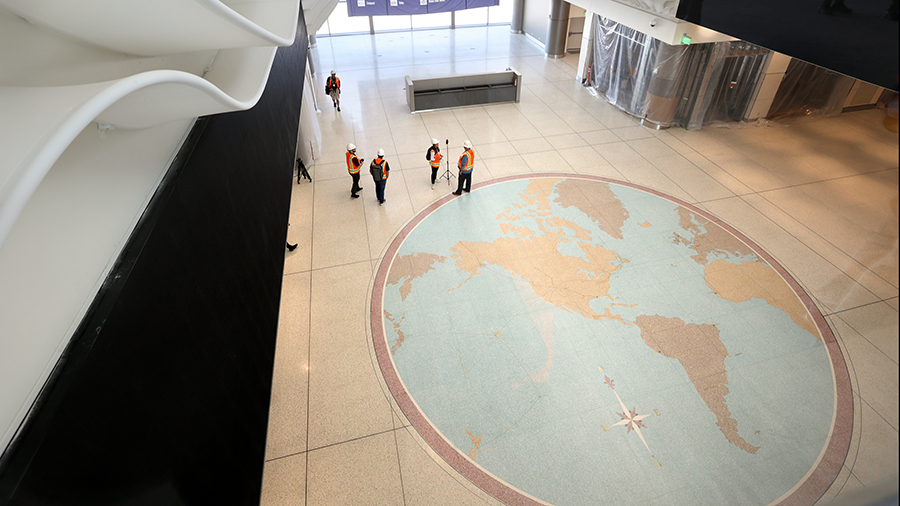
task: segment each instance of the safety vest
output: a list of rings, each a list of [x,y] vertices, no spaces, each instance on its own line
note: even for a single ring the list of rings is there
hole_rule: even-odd
[[[370,165],[370,171],[372,175],[378,177],[375,181],[380,181],[388,179],[388,172],[384,171],[386,163],[383,158],[376,158]],[[381,176],[376,176],[376,170],[379,175]]]
[[[340,79],[335,76],[329,76],[326,81],[326,85],[329,86],[333,88],[340,89]]]
[[[458,164],[459,168],[462,173],[469,173],[472,171],[474,163],[474,152],[470,149],[466,149],[460,158]],[[465,165],[463,165],[463,160],[465,157]]]
[[[442,159],[442,155],[438,152],[437,151],[433,152],[432,157],[430,161],[430,164],[432,168],[439,168]]]
[[[355,154],[348,151],[346,154],[346,161],[349,174],[355,174],[359,173],[360,169],[357,156]],[[353,163],[355,159],[357,163]]]

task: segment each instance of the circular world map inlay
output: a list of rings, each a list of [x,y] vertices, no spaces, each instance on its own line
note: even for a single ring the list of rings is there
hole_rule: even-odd
[[[824,320],[798,284],[774,260],[736,231],[693,206],[633,185],[583,176],[555,175],[508,178],[481,186],[463,197],[443,199],[414,219],[393,242],[378,272],[372,303],[373,338],[380,365],[390,389],[413,426],[440,456],[484,490],[511,504],[546,502],[557,505],[634,504],[767,504],[781,501],[812,504],[833,480],[848,450],[850,401],[844,361]]]

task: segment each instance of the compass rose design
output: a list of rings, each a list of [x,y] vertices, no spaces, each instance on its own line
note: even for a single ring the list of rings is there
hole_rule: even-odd
[[[626,434],[634,430],[650,453],[652,458],[653,454],[640,430],[641,427],[648,428],[641,421],[650,414],[638,415],[636,411],[636,407],[629,410],[616,392],[613,380],[605,375],[605,382],[613,391],[623,411],[622,413],[616,413],[621,417],[620,421],[611,426],[618,426],[622,425],[626,426]]]

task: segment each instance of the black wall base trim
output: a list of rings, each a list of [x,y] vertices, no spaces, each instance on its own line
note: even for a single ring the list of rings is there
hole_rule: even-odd
[[[200,119],[163,181],[16,438],[0,459],[0,505],[256,505],[260,498],[290,196],[308,39],[301,11],[295,45],[278,49],[266,89],[257,105],[249,110]]]

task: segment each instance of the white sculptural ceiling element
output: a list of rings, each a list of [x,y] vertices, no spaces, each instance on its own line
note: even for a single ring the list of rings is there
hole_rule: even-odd
[[[674,19],[679,1],[677,0],[615,0],[621,3],[634,7],[672,19]]]
[[[0,426],[0,451],[6,448],[18,430],[145,208],[196,117],[253,108],[265,88],[277,48],[295,42],[300,0],[0,0],[0,143],[0,289]]]

